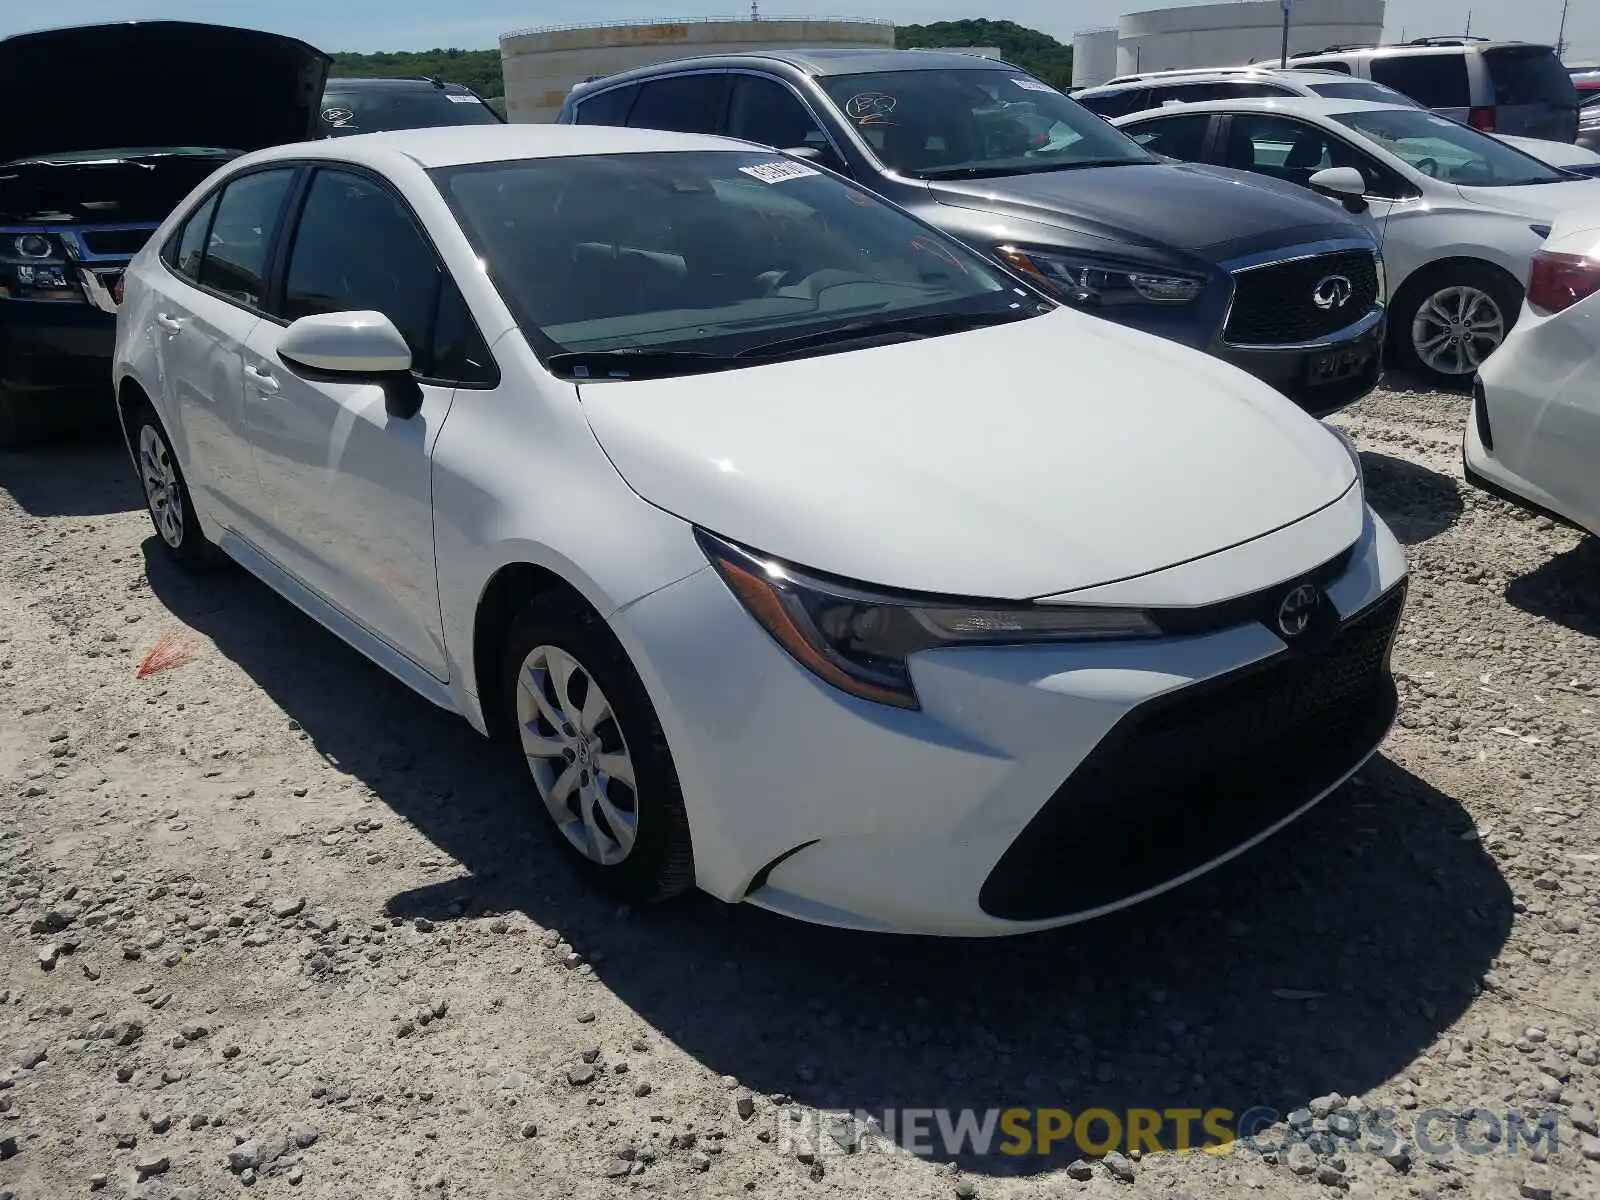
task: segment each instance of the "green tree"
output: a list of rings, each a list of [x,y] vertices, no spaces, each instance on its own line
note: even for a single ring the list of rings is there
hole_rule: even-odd
[[[1071,85],[1072,65],[1072,48],[1041,32],[1010,21],[975,18],[896,27],[896,46],[900,48],[934,48],[964,46],[997,47],[1004,59],[1063,90]]]
[[[331,73],[335,76],[371,76],[386,77],[409,76],[436,77],[444,81],[466,85],[486,98],[504,96],[504,87],[499,50],[434,49],[414,52],[339,52],[332,55],[334,61]]]

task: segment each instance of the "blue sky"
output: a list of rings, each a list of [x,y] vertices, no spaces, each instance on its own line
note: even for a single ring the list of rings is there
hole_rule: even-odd
[[[491,48],[501,32],[540,25],[654,17],[731,15],[747,10],[747,0],[552,0],[520,5],[510,0],[233,0],[57,0],[38,6],[17,1],[0,12],[0,35],[51,25],[156,17],[193,19],[268,29],[291,34],[328,50],[422,49],[443,46]],[[1008,18],[1067,40],[1076,29],[1112,24],[1124,12],[1161,6],[1161,0],[1081,0],[1069,5],[1040,0],[766,0],[770,16],[786,12],[846,13],[889,18],[898,22],[929,21],[979,15]],[[1389,37],[1462,32],[1470,6],[1473,34],[1554,41],[1562,0],[1388,0]],[[1571,0],[1566,33],[1573,57],[1600,58],[1600,0]]]

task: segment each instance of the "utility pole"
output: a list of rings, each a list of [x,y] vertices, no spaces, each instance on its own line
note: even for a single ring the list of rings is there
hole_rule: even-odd
[[[1471,34],[1471,30],[1472,10],[1469,8],[1467,12],[1466,25],[1464,33],[1466,37],[1470,38]]]
[[[1567,17],[1569,0],[1563,0],[1560,21],[1555,49],[1558,59],[1562,58],[1565,50],[1564,35],[1565,22]]]
[[[1282,12],[1282,33],[1280,63],[1281,70],[1287,68],[1290,23],[1292,0],[1279,0]]]

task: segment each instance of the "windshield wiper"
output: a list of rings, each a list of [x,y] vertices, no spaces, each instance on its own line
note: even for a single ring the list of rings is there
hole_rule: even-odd
[[[880,336],[906,335],[916,337],[958,332],[963,330],[1007,323],[1047,311],[1046,305],[1025,305],[1018,308],[978,313],[952,312],[853,322],[830,329],[795,336],[757,345],[740,352],[735,358],[742,360],[770,360],[813,347],[852,342]]]
[[[666,349],[636,346],[586,352],[564,352],[551,355],[546,361],[547,369],[580,382],[612,379],[631,379],[654,378],[719,370],[738,364],[732,356],[692,350]]]

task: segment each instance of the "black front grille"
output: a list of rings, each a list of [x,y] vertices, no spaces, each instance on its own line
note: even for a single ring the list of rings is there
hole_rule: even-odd
[[[139,251],[154,231],[154,226],[145,228],[86,230],[80,231],[79,236],[87,252],[92,255],[125,255],[130,257]]]
[[[1235,295],[1224,331],[1224,340],[1235,345],[1282,345],[1317,340],[1352,325],[1368,313],[1379,299],[1376,260],[1371,252],[1351,251],[1323,255],[1243,270],[1235,274]],[[1322,308],[1318,299],[1329,303]]]
[[[1314,650],[1286,650],[1263,662],[1145,703],[1127,714],[1053,795],[1003,855],[980,889],[980,906],[1001,920],[1038,920],[1082,912],[1124,900],[1197,869],[1268,828],[1320,794],[1353,768],[1381,740],[1394,716],[1398,700],[1389,667],[1389,649],[1405,603],[1403,584],[1345,622]]]

